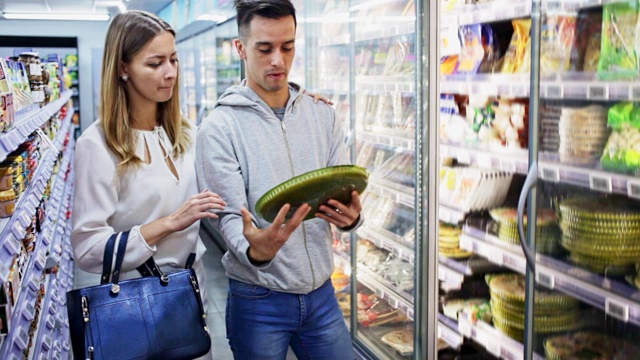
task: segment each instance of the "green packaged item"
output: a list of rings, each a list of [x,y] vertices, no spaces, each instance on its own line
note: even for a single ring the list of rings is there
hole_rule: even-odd
[[[638,73],[637,43],[638,28],[638,1],[631,2],[621,2],[611,3],[603,5],[603,26],[602,31],[601,54],[598,65],[598,77],[603,80],[624,79],[634,79]]]
[[[608,114],[608,126],[614,130],[609,137],[601,158],[601,164],[604,169],[621,172],[627,172],[636,173],[640,168],[640,107],[638,103],[632,103],[627,102],[617,104],[610,108]]]

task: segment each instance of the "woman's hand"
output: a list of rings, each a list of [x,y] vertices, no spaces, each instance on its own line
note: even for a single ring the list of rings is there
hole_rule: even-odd
[[[168,217],[170,227],[174,232],[183,230],[189,227],[195,222],[204,218],[210,218],[215,219],[219,216],[212,210],[223,210],[227,204],[219,195],[208,190],[204,190],[201,192],[191,197],[183,203],[181,207]]]
[[[307,92],[306,94],[314,98],[314,103],[316,103],[320,100],[329,105],[333,105],[334,104],[329,98],[319,95]]]

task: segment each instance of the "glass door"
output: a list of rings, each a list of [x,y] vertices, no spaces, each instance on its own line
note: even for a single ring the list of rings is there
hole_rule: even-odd
[[[237,52],[233,44],[233,40],[238,37],[237,30],[237,25],[234,17],[217,26],[215,31],[216,41],[216,67],[217,74],[216,79],[217,97],[224,93],[229,86],[236,85],[241,82],[241,69],[242,65]]]
[[[586,2],[550,1],[534,5],[534,14],[541,13],[532,24],[533,70],[539,74],[534,79],[531,107],[540,110],[532,113],[531,134],[537,156],[522,195],[523,201],[530,187],[528,213],[537,213],[535,229],[527,229],[529,247],[524,249],[535,266],[529,266],[529,274],[536,282],[530,329],[533,353],[552,358],[589,356],[612,359],[632,359],[640,357],[640,279],[638,272],[640,261],[640,203],[638,196],[640,177],[640,150],[632,137],[640,133],[637,117],[640,84],[637,41],[640,7],[638,1]]]
[[[384,359],[412,359],[414,354],[415,258],[415,193],[416,183],[415,160],[415,137],[417,103],[416,94],[416,11],[413,1],[370,1],[324,1],[307,3],[307,85],[313,91],[329,95],[334,103],[337,117],[343,121],[347,143],[351,148],[352,162],[371,171],[369,185],[362,198],[365,223],[354,235],[336,233],[335,250],[336,271],[334,278],[338,297],[358,348],[366,357]]]

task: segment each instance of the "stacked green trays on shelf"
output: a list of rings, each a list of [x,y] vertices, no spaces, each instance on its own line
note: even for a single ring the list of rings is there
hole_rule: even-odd
[[[557,225],[557,218],[554,212],[549,209],[539,210],[537,218],[536,237],[536,251],[540,253],[551,254],[557,254],[561,249],[559,243],[560,235],[560,231]],[[517,210],[514,208],[498,208],[490,210],[490,215],[498,224],[498,238],[508,243],[519,245],[520,242],[517,225]],[[526,232],[527,218],[525,215],[523,219]]]
[[[636,359],[640,358],[640,350],[635,346],[628,342],[605,335],[591,332],[577,332],[577,333],[551,337],[547,338],[544,342],[545,355],[547,360],[582,359]]]
[[[487,275],[486,279],[490,289],[492,314],[494,326],[515,340],[523,341],[525,304],[525,277],[519,274],[502,274],[500,275]],[[573,330],[579,327],[581,323],[577,300],[569,296],[546,290],[537,290],[535,295],[534,310],[534,330],[539,333],[553,333]]]
[[[628,273],[629,268],[640,261],[640,208],[628,201],[620,199],[590,198],[575,198],[562,201],[559,205],[560,219],[560,227],[562,231],[561,245],[571,252],[570,259],[578,265],[595,272],[612,274],[614,272]]]

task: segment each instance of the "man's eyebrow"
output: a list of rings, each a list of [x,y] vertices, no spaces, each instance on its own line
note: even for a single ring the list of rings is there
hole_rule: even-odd
[[[273,44],[272,42],[264,41],[259,41],[254,44],[257,46],[273,46]],[[283,44],[287,45],[291,44],[295,42],[295,39],[293,39],[288,41],[287,41]]]

